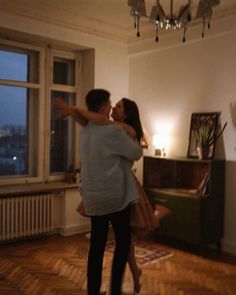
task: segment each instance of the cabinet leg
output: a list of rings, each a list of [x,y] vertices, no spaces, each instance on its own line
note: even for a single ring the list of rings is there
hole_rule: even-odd
[[[219,241],[218,239],[216,243],[218,251],[221,253],[222,251],[222,246],[220,238]]]

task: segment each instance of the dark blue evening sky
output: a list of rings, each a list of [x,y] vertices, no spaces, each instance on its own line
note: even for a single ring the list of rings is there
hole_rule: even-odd
[[[5,125],[26,125],[26,88],[21,87],[17,87],[7,86],[0,85],[0,128]],[[27,81],[27,54],[14,53],[0,50],[0,79],[9,80],[23,81]]]

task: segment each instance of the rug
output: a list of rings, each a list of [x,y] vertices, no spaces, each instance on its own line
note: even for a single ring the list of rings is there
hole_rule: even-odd
[[[136,243],[135,244],[135,256],[138,263],[143,265],[143,266],[157,262],[159,260],[165,259],[170,257],[174,254],[170,252],[159,248],[160,247],[152,244],[148,244],[143,242],[138,242]],[[109,241],[106,247],[106,251],[110,252],[114,252],[114,248],[115,242],[113,241]]]

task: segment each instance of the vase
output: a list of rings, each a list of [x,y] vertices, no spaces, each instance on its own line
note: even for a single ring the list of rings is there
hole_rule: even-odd
[[[197,149],[198,154],[198,158],[201,159],[208,159],[209,157],[209,147],[207,146],[199,146]]]

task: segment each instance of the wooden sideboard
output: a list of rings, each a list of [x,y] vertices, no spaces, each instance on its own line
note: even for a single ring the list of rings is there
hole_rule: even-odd
[[[224,216],[224,192],[225,170],[225,164],[224,160],[203,160],[183,158],[176,158],[154,157],[144,156],[143,185],[146,192],[151,202],[155,204],[161,204],[167,207],[171,210],[171,215],[161,221],[161,225],[157,232],[158,234],[204,247],[208,244],[213,243],[217,243],[218,248],[221,250],[220,241],[223,236]]]

